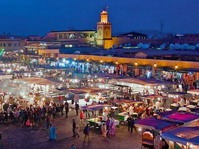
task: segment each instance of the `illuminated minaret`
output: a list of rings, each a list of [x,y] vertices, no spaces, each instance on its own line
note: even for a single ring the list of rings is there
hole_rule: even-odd
[[[106,49],[110,47],[108,46],[110,43],[112,39],[112,25],[108,20],[108,12],[104,10],[101,13],[100,18],[100,22],[97,23],[97,45],[102,47]]]

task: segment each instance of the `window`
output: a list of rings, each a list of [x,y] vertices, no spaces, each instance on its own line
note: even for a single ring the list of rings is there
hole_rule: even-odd
[[[94,34],[90,34],[90,38],[93,38],[94,36]]]
[[[99,36],[101,36],[101,31],[99,31]]]
[[[110,35],[109,34],[109,31],[106,31],[106,36]]]
[[[8,47],[11,47],[12,44],[10,43],[8,43]]]

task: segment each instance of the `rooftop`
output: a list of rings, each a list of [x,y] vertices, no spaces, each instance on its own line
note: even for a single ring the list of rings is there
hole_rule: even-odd
[[[95,32],[95,30],[62,30],[58,31],[54,30],[49,33],[63,32]]]

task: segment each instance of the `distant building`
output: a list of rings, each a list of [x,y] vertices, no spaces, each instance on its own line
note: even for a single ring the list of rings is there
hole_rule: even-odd
[[[81,46],[79,45],[84,46],[95,45],[96,31],[94,30],[68,30],[66,31],[51,31],[44,39],[48,41],[54,41],[61,42],[64,44],[62,45],[66,47]]]
[[[172,43],[187,44],[198,44],[199,42],[199,34],[169,34],[168,37],[167,36],[169,42]]]
[[[23,38],[19,37],[12,36],[6,35],[0,35],[0,49],[4,49],[5,51],[12,50],[23,50],[25,45],[25,40]]]
[[[30,36],[26,41],[26,47],[27,51],[31,51],[32,52],[37,53],[38,49],[53,48],[64,48],[85,47],[83,48],[92,47],[97,47],[105,49],[110,49],[114,47],[121,47],[125,45],[131,45],[135,47],[139,44],[146,44],[150,45],[150,48],[159,48],[162,44],[166,45],[165,48],[168,48],[170,43],[189,44],[194,44],[194,45],[199,43],[199,34],[177,34],[175,35],[171,34],[167,36],[156,37],[152,36],[152,38],[150,34],[139,33],[137,32],[130,32],[122,34],[116,36],[112,36],[112,24],[109,20],[109,15],[107,11],[103,10],[100,14],[100,20],[97,24],[97,29],[95,30],[71,30],[53,31],[49,32],[45,37]]]
[[[124,37],[132,39],[147,39],[148,37],[148,35],[140,33],[134,32],[130,32],[128,33],[122,34],[117,37]]]

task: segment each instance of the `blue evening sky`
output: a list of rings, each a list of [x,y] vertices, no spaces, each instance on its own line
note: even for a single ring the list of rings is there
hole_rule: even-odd
[[[107,6],[109,7],[110,20],[113,24],[113,32],[116,33],[132,31],[143,30],[160,30],[160,25],[163,21],[163,32],[190,33],[199,33],[199,0],[0,0],[0,35],[4,32],[9,32],[13,34],[28,35],[28,34],[37,35],[44,35],[51,30],[65,30],[73,28],[74,29],[91,29],[96,27],[96,23],[99,19],[99,14],[101,10]]]

